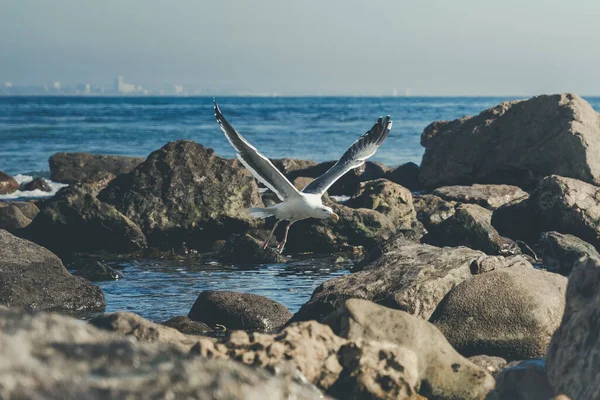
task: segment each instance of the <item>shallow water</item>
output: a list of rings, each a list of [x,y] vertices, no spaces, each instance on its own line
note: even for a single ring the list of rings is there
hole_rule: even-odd
[[[163,321],[178,315],[187,315],[199,293],[205,290],[225,290],[257,294],[268,297],[283,304],[292,312],[297,311],[310,297],[315,288],[324,281],[348,273],[352,265],[351,261],[334,257],[319,257],[291,261],[286,264],[276,264],[233,266],[221,265],[215,262],[203,263],[195,263],[188,260],[174,261],[149,260],[137,261],[124,261],[108,264],[124,273],[125,278],[115,281],[95,282],[104,292],[107,305],[106,312],[130,311],[155,321]]]

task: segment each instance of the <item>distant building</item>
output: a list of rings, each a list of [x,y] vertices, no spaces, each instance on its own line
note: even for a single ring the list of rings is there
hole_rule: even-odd
[[[79,93],[86,94],[90,94],[91,92],[91,85],[88,83],[80,83],[76,85],[76,88]]]
[[[138,86],[136,89],[136,85],[128,83],[125,82],[123,76],[119,76],[115,78],[115,91],[120,94],[131,94],[136,92],[136,91],[140,92],[144,89],[140,86]]]
[[[61,83],[58,81],[54,81],[52,84],[52,88],[55,90],[60,90],[61,88]]]
[[[12,82],[6,81],[3,86],[5,87],[3,88],[12,88],[13,86]]]
[[[183,94],[183,85],[178,85],[177,84],[173,85],[174,87],[175,93],[178,94]]]

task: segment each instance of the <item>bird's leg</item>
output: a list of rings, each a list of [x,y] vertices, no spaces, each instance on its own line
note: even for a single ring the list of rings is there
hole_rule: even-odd
[[[285,244],[286,244],[288,235],[289,229],[291,226],[295,221],[290,221],[290,223],[286,226],[284,238],[280,245],[278,247],[279,253],[282,254]]]
[[[263,244],[262,248],[265,249],[266,249],[273,235],[276,228],[277,228],[278,224],[281,221],[276,221],[273,228],[272,229],[268,237],[264,243]]]

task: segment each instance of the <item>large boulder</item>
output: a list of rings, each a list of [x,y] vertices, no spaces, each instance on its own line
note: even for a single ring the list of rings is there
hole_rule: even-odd
[[[575,264],[582,256],[587,256],[600,258],[598,251],[590,244],[572,235],[560,233],[553,231],[543,233],[537,246],[540,251],[544,267],[551,271],[567,276],[570,274]]]
[[[118,176],[98,195],[99,199],[112,205],[140,226],[147,238],[150,245],[161,248],[179,248],[183,242],[193,248],[206,248],[215,240],[227,238],[229,234],[242,232],[258,224],[257,220],[251,218],[247,208],[254,206],[263,206],[255,180],[239,169],[232,166],[230,162],[215,155],[213,150],[191,141],[178,141],[169,143],[162,148],[154,152],[132,172]]]
[[[436,189],[431,193],[447,201],[455,202],[476,204],[491,210],[496,209],[503,205],[513,201],[526,198],[528,194],[518,187],[510,185],[485,185],[476,184],[469,186],[447,186]]]
[[[143,158],[83,153],[56,153],[50,157],[49,163],[52,181],[70,184],[79,182],[92,181],[98,180],[106,173],[117,175],[124,173],[128,173],[145,160]]]
[[[232,234],[227,240],[216,256],[222,262],[236,264],[258,264],[281,263],[287,262],[287,258],[277,252],[272,246],[262,249],[263,242],[255,238],[248,234]]]
[[[362,182],[383,178],[388,170],[388,168],[379,163],[367,161],[360,167],[352,170],[347,173],[332,185],[327,192],[330,195],[339,195],[352,196],[358,191]],[[306,168],[293,170],[286,175],[291,182],[298,177],[316,178],[323,174],[334,165],[338,161],[329,161],[310,166]]]
[[[83,321],[56,314],[37,313],[31,314],[9,309],[0,309],[0,397],[10,399],[88,399],[92,400],[111,399],[254,399],[277,400],[291,398],[302,400],[321,400],[324,395],[293,373],[278,376],[228,360],[210,360],[192,355],[175,346],[163,343],[142,343],[108,332],[100,330]]]
[[[276,168],[277,168],[285,175],[287,175],[298,170],[303,170],[317,165],[318,163],[314,161],[290,158],[283,158],[281,159],[275,159],[271,160]]]
[[[466,185],[476,183],[496,183],[513,184],[521,187],[534,185],[540,178],[554,174],[570,177],[600,185],[600,123],[600,116],[586,101],[574,94],[541,95],[524,101],[508,101],[482,112],[474,117],[465,117],[452,121],[437,121],[426,127],[421,137],[421,143],[425,148],[419,176],[424,186],[431,189],[449,185]]]
[[[14,236],[4,230],[0,230],[0,304],[10,307],[39,310],[90,311],[103,310],[105,306],[104,297],[101,290],[84,279],[70,275],[59,258],[48,250],[36,244]]]
[[[351,299],[324,320],[336,334],[349,340],[367,340],[389,342],[411,350],[416,354],[418,368],[419,394],[427,398],[442,399],[480,399],[494,387],[494,380],[491,375],[456,352],[437,328],[428,322],[402,311],[390,309],[365,300]]]
[[[480,250],[490,255],[513,255],[521,253],[518,245],[510,239],[502,237],[491,224],[492,212],[476,204],[461,204],[456,207],[454,215],[435,226],[431,227],[429,231],[422,239],[423,242],[437,246],[448,246],[452,247],[465,246],[476,250]]]
[[[137,251],[146,247],[146,239],[138,226],[114,207],[100,201],[77,186],[71,186],[61,189],[54,197],[42,203],[40,212],[27,228],[24,236],[56,252],[61,253],[107,251],[116,253]]]
[[[563,393],[574,399],[595,399],[600,398],[600,298],[600,259],[587,257],[581,259],[575,266],[569,277],[566,296],[566,305],[563,318],[551,341],[546,357],[548,378],[556,393]]]
[[[572,234],[600,249],[600,187],[575,179],[553,175],[547,177],[540,181],[528,199],[505,205],[494,212],[492,219],[492,223],[499,233],[510,238],[522,240],[533,244],[537,242],[542,232],[555,231],[565,234]]]
[[[27,218],[22,212],[20,208],[9,203],[5,205],[0,205],[0,229],[4,229],[10,232],[14,232],[24,228],[31,223],[31,219]]]
[[[324,282],[313,293],[310,300],[292,317],[294,321],[315,319],[321,320],[344,303],[347,299],[354,298],[366,299],[393,308],[402,310],[425,319],[429,318],[444,296],[455,286],[472,277],[471,264],[486,257],[484,253],[464,247],[452,248],[441,248],[411,242],[400,239],[386,245],[380,251],[380,256],[363,267],[360,271]],[[501,264],[507,265],[518,264],[531,265],[520,257],[516,259],[499,258]]]
[[[422,223],[427,230],[430,230],[437,225],[454,215],[455,211],[455,205],[444,200],[437,196],[429,194],[424,195],[415,195],[413,198],[413,203],[418,221]]]
[[[0,171],[0,195],[14,193],[12,192],[18,191],[20,187],[17,181],[11,176],[7,174],[2,171]]]
[[[563,276],[529,267],[514,266],[481,274],[463,282],[450,290],[438,306],[430,319],[444,334],[450,343],[463,355],[470,356],[481,354],[501,357],[510,360],[519,360],[544,356],[552,335],[559,325],[564,308],[564,296],[568,280]]]
[[[423,188],[419,181],[419,166],[412,162],[407,163],[403,164],[393,170],[387,171],[384,177],[389,180],[400,185],[405,187],[411,191],[418,191],[423,189]]]
[[[212,327],[220,324],[229,330],[237,329],[257,331],[273,331],[284,325],[292,316],[289,310],[279,303],[266,297],[248,293],[242,293],[226,291],[203,291],[197,298],[188,315],[189,319],[202,322]]]
[[[201,322],[191,320],[188,316],[177,316],[170,319],[160,324],[168,327],[173,328],[184,334],[189,335],[203,335],[209,333],[213,331],[209,326]]]
[[[21,184],[20,190],[23,191],[28,191],[39,190],[43,192],[50,192],[53,190],[52,189],[46,180],[42,178],[36,178],[26,183]]]
[[[73,275],[82,277],[92,282],[116,280],[124,278],[123,273],[115,269],[104,263],[98,261],[87,263],[87,264],[73,272]]]
[[[0,202],[0,208],[14,206],[18,208],[27,219],[33,220],[37,215],[39,213],[39,209],[34,202],[26,201],[12,201],[8,202]]]
[[[496,388],[487,395],[486,400],[571,400],[567,398],[553,398],[553,390],[549,383],[546,371],[544,360],[540,359],[532,359],[519,362],[514,362],[510,364],[496,376]]]

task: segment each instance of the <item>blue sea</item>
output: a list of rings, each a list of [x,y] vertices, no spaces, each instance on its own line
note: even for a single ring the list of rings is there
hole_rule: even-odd
[[[0,170],[16,176],[22,183],[36,176],[49,176],[48,157],[57,152],[85,152],[137,156],[145,156],[170,141],[187,138],[212,148],[222,157],[234,157],[233,150],[221,132],[213,116],[212,98],[117,97],[0,97]],[[354,140],[370,128],[379,116],[391,115],[394,123],[390,135],[373,159],[390,166],[396,166],[409,161],[420,163],[424,149],[419,145],[422,129],[435,120],[449,120],[478,113],[500,102],[515,98],[479,97],[375,97],[296,97],[274,98],[252,97],[218,97],[217,101],[229,122],[267,156],[273,158],[289,157],[322,161],[337,159]],[[142,260],[107,261],[124,271],[126,277],[118,281],[99,284],[106,296],[108,311],[132,311],[153,320],[164,320],[172,316],[186,314],[200,291],[210,289],[244,291],[267,296],[284,304],[293,312],[309,299],[312,292],[323,281],[349,272],[353,260],[333,262],[334,258],[292,258],[289,264],[231,266],[213,261],[198,265]],[[6,199],[22,196],[38,197],[46,194],[26,192],[2,197]],[[600,110],[600,98],[586,98],[596,110]],[[62,186],[52,182],[55,191]]]

